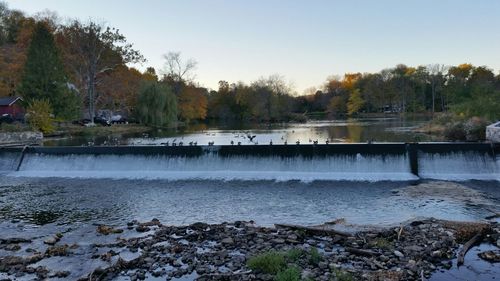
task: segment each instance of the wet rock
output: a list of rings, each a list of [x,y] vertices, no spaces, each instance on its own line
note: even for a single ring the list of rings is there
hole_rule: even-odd
[[[31,241],[30,239],[20,238],[0,238],[0,244],[10,244],[27,243],[31,243]]]
[[[153,218],[150,222],[140,223],[141,226],[147,226],[145,227],[156,226],[161,226],[161,224],[159,220],[155,218]]]
[[[20,245],[16,244],[10,244],[6,246],[3,248],[7,251],[13,251],[13,252],[17,251],[21,249]]]
[[[495,263],[500,262],[500,250],[490,250],[492,251],[487,251],[479,253],[478,256],[483,259],[487,261]]]
[[[47,248],[47,249],[45,253],[46,256],[68,256],[70,252],[68,250],[69,246],[67,244],[63,245],[54,246]]]
[[[97,228],[97,232],[104,235],[114,234],[118,233],[122,233],[124,231],[121,229],[117,229],[110,226],[104,225],[99,225]]]
[[[140,225],[135,228],[137,232],[146,232],[151,230],[150,227],[144,225]]]
[[[44,240],[45,245],[46,244],[49,245],[53,245],[57,243],[60,239],[56,237],[50,237]]]
[[[70,272],[68,271],[58,271],[48,277],[53,278],[65,278],[69,276],[70,274]]]

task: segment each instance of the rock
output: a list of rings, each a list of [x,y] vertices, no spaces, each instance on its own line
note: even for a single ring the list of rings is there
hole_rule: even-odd
[[[380,255],[379,258],[382,262],[386,262],[390,260],[390,258],[384,255]]]
[[[407,264],[406,267],[413,272],[416,272],[417,270],[417,264],[415,260],[411,259],[410,259]]]
[[[322,261],[323,262],[319,262],[318,265],[318,267],[323,270],[327,269],[328,268],[328,264],[327,263]]]
[[[490,250],[492,251],[487,251],[479,253],[478,256],[483,259],[490,262],[497,263],[495,262],[500,262],[500,250]]]
[[[140,225],[135,228],[137,232],[145,232],[150,231],[150,228],[148,226],[142,225]]]
[[[440,250],[436,250],[437,251],[433,251],[431,254],[432,257],[435,258],[441,258],[443,255],[441,251]]]
[[[424,249],[423,248],[417,245],[411,245],[407,247],[405,247],[405,252],[420,252]]]
[[[104,235],[108,235],[114,233],[121,233],[124,231],[121,229],[116,229],[110,226],[103,225],[99,225],[97,228],[97,232]]]
[[[301,279],[304,280],[312,279],[314,276],[314,275],[310,270],[306,269],[302,271],[301,275]]]
[[[145,273],[141,271],[139,273],[138,271],[136,275],[139,280],[145,280],[146,278]]]
[[[5,239],[0,238],[0,244],[9,244],[16,243],[14,244],[21,243],[30,243],[31,241],[30,239],[20,238],[3,238]]]
[[[223,245],[230,245],[234,244],[234,240],[230,237],[229,237],[222,239],[221,242]]]
[[[58,271],[48,277],[53,278],[65,278],[69,276],[70,274],[70,272],[68,271]]]
[[[69,255],[69,251],[68,250],[69,246],[65,244],[66,245],[53,246],[48,248],[45,253],[46,256],[65,256]]]
[[[54,237],[50,237],[46,239],[45,238],[44,243],[48,245],[52,245],[56,244],[59,240],[58,238]]]
[[[20,245],[16,244],[8,244],[4,249],[8,251],[17,251],[21,249]]]
[[[396,250],[392,253],[395,255],[400,258],[403,258],[404,256],[404,254],[397,250]]]
[[[280,238],[276,238],[270,241],[273,243],[276,244],[281,244],[285,243],[285,240]]]

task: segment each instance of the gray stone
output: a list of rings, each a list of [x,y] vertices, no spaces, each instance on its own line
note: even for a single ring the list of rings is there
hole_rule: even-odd
[[[396,250],[392,253],[395,253],[393,254],[400,258],[403,258],[404,256],[404,254],[397,250]]]
[[[230,245],[234,244],[234,240],[230,237],[228,237],[223,239],[222,238],[221,243],[226,245]]]

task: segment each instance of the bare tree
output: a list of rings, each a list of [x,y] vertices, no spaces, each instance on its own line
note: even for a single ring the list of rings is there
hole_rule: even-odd
[[[196,69],[197,63],[194,59],[191,58],[184,62],[181,58],[181,52],[169,52],[163,56],[165,60],[164,69],[163,71],[166,76],[176,82],[189,82],[193,81],[195,77],[194,70]]]
[[[444,72],[449,68],[444,65],[440,64],[432,64],[427,66],[427,69],[429,73],[431,89],[432,97],[432,113],[434,116],[435,110],[435,102],[436,96],[438,91],[440,91],[439,87],[442,85],[444,77]],[[444,109],[444,98],[442,94],[441,93],[442,109],[443,111]]]

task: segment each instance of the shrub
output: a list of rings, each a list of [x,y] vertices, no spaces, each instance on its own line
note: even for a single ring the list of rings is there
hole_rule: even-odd
[[[309,254],[310,254],[309,260],[309,264],[316,266],[317,266],[322,259],[322,257],[319,253],[317,249],[318,248],[312,247],[310,250]]]
[[[289,267],[282,271],[277,273],[274,280],[279,281],[300,281],[301,277],[301,273],[299,269],[297,267],[293,266],[291,267]]]
[[[488,125],[487,121],[481,118],[477,117],[473,117],[466,121],[464,125],[464,129],[466,134],[466,140],[470,141],[474,141],[485,140],[486,138],[486,126]]]
[[[466,134],[465,129],[463,123],[459,122],[451,124],[445,129],[444,134],[446,139],[455,141],[459,140],[461,141],[466,140]]]
[[[253,270],[260,271],[264,273],[272,274],[274,275],[283,270],[286,266],[284,255],[282,253],[271,251],[256,256],[249,259],[247,263],[248,267]]]
[[[355,280],[353,275],[349,272],[337,268],[333,270],[335,276],[338,281],[353,281]]]
[[[385,238],[381,237],[377,237],[373,242],[373,245],[378,248],[381,249],[385,250],[389,250],[393,247],[391,242]]]
[[[288,261],[293,262],[295,262],[299,260],[302,255],[303,257],[304,252],[302,249],[294,248],[292,249],[291,249],[286,253],[286,257]]]
[[[10,124],[6,123],[1,123],[0,126],[0,131],[9,132],[21,132],[29,130],[26,128],[27,127],[19,123]]]
[[[44,133],[50,133],[54,131],[52,110],[51,106],[48,100],[33,100],[28,106],[26,112],[27,121],[32,129],[40,131]]]

